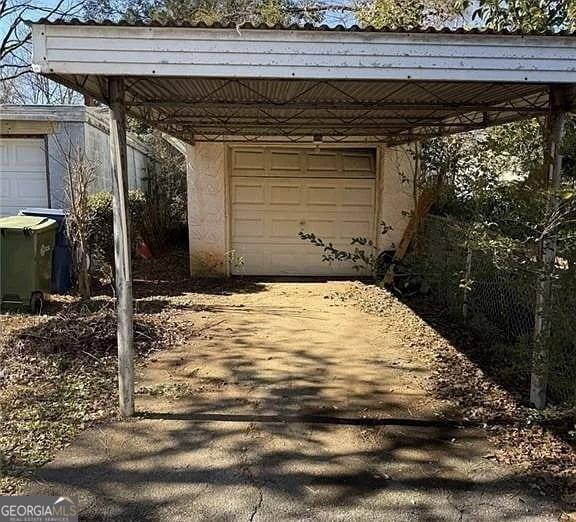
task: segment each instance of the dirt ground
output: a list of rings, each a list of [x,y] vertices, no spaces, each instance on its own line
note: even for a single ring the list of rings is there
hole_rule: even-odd
[[[358,285],[350,282],[243,283],[236,291],[197,293],[184,291],[169,298],[143,298],[138,301],[139,309],[151,314],[175,310],[196,332],[168,350],[155,353],[147,366],[140,368],[137,383],[137,419],[106,424],[87,430],[39,472],[27,492],[79,496],[82,520],[176,521],[369,520],[557,520],[562,510],[512,468],[496,463],[484,430],[457,427],[458,411],[450,401],[433,398],[428,391],[432,372],[432,355],[417,346],[415,333],[427,327],[417,316],[407,321],[407,308],[392,297],[378,315],[361,310],[346,298]]]

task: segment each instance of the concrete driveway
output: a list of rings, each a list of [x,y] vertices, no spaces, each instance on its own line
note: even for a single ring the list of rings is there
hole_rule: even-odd
[[[82,520],[159,521],[247,521],[314,520],[322,521],[483,520],[557,520],[553,507],[545,502],[532,489],[515,481],[511,470],[495,464],[482,432],[458,428],[443,420],[452,413],[424,393],[430,364],[405,342],[411,325],[396,321],[393,308],[384,318],[367,314],[341,303],[337,297],[350,283],[271,283],[255,285],[252,292],[216,296],[186,295],[179,303],[192,317],[200,335],[192,341],[156,355],[139,377],[137,403],[139,417],[132,421],[112,423],[88,430],[40,472],[31,492],[79,496]]]

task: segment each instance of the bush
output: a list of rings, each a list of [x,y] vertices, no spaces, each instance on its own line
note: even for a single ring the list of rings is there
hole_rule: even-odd
[[[131,239],[133,246],[137,238],[142,238],[155,253],[178,244],[185,244],[187,240],[187,191],[186,168],[184,157],[162,138],[159,133],[151,133],[140,137],[148,142],[154,153],[155,161],[148,166],[145,191],[130,191],[128,204],[131,228]],[[113,231],[112,194],[108,192],[99,192],[91,195],[89,199],[89,224],[87,236],[93,275],[97,275],[106,264],[113,266],[114,256]]]
[[[89,210],[90,214],[88,232],[88,242],[91,260],[100,260],[113,266],[114,256],[113,225],[112,194],[108,192],[100,192],[91,195],[89,198]],[[128,206],[130,215],[131,235],[131,241],[134,244],[136,238],[141,237],[145,234],[144,227],[144,220],[146,205],[146,199],[144,194],[140,191],[129,191]]]
[[[154,133],[149,136],[150,147],[154,150],[155,162],[149,168],[147,177],[146,198],[146,223],[147,231],[145,239],[151,248],[158,251],[176,243],[182,244],[187,239],[187,187],[186,168],[184,156],[158,134],[158,133]]]

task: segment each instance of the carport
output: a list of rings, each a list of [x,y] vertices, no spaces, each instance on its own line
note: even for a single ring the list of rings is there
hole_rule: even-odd
[[[353,27],[297,27],[176,25],[42,21],[32,24],[33,70],[111,106],[111,158],[114,187],[115,258],[117,279],[120,410],[123,416],[133,415],[132,290],[127,216],[126,129],[126,113],[187,142],[218,141],[364,144],[369,143],[403,144],[429,137],[467,131],[537,116],[549,116],[549,182],[553,188],[560,184],[560,157],[557,150],[566,113],[573,109],[576,78],[576,41],[571,34],[527,34],[453,30],[400,31]],[[543,258],[548,267],[555,263],[555,241],[549,237],[543,247]],[[551,279],[541,280],[542,302],[536,318],[543,333],[543,311]],[[542,390],[545,377],[536,375],[533,390],[535,403]],[[553,195],[551,205],[558,204]]]

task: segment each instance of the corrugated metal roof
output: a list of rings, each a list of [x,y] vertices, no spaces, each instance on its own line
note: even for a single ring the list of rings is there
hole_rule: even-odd
[[[546,86],[526,84],[499,84],[432,82],[412,82],[272,80],[212,78],[146,77],[130,77],[126,85],[126,105],[131,114],[153,126],[184,140],[219,139],[224,136],[282,136],[294,139],[303,136],[321,135],[327,137],[372,137],[374,141],[401,142],[434,135],[465,131],[533,116],[545,115],[548,111],[548,90]],[[106,97],[108,79],[89,75],[82,84],[83,92],[103,101]],[[77,78],[60,74],[56,79],[72,86],[78,85]]]
[[[542,115],[548,111],[548,93],[546,87],[527,84],[496,84],[429,82],[424,84],[407,82],[348,81],[272,80],[209,78],[157,78],[135,77],[130,80],[127,102],[131,112],[168,132],[186,139],[193,135],[285,135],[362,136],[383,135],[390,141],[404,137],[473,129],[500,122],[510,121],[528,116]]]
[[[31,25],[35,24],[81,26],[102,26],[188,28],[215,29],[270,30],[303,31],[349,32],[405,34],[409,33],[428,34],[481,35],[520,36],[576,36],[576,31],[563,30],[559,31],[544,31],[496,30],[488,28],[480,28],[420,27],[403,28],[399,27],[381,27],[352,25],[348,26],[341,25],[331,26],[325,24],[317,25],[309,23],[305,24],[254,24],[249,22],[240,24],[229,23],[223,24],[218,22],[209,24],[203,22],[171,21],[162,22],[158,21],[132,21],[122,20],[118,21],[108,20],[103,21],[72,19],[57,19],[51,20],[43,18],[36,21],[27,21]]]

